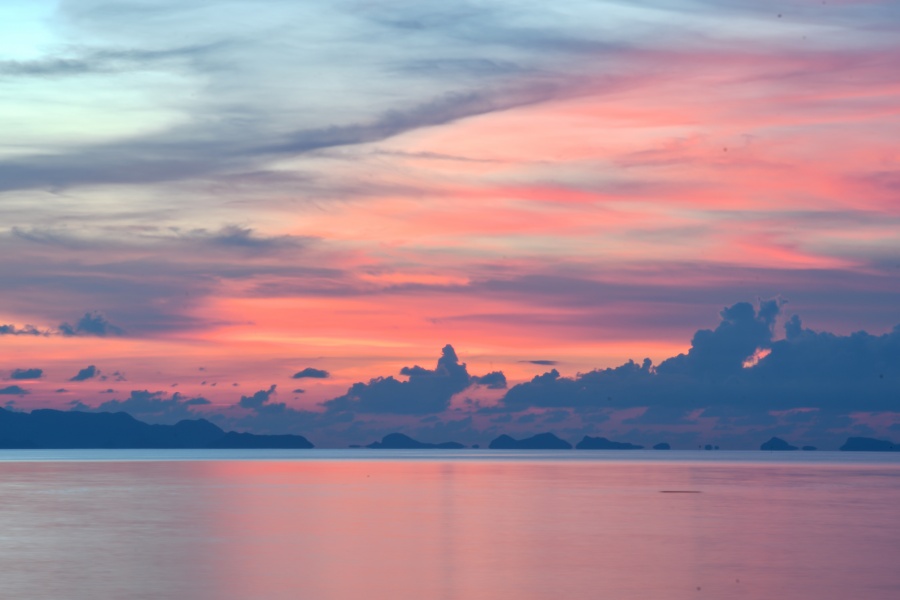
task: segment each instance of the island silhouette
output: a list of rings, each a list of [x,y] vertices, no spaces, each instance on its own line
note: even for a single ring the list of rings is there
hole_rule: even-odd
[[[501,435],[490,442],[489,447],[491,449],[543,450],[548,449],[559,450],[572,449],[572,445],[566,441],[549,432],[545,432],[520,440],[515,439],[505,434]]]
[[[315,447],[305,437],[298,435],[260,435],[247,433],[227,432],[205,419],[183,420],[173,425],[149,424],[138,420],[126,413],[91,413],[79,411],[63,411],[48,409],[37,409],[29,413],[11,411],[0,407],[0,448],[11,449],[278,449],[306,449]]]
[[[584,436],[582,440],[576,444],[575,448],[581,450],[581,449],[610,450],[626,450],[643,449],[643,445],[637,445],[625,442],[620,442],[612,441],[604,437],[596,437]]]
[[[776,437],[773,437],[759,446],[761,451],[795,451],[800,449],[796,446],[792,445],[780,438]]]
[[[850,437],[840,448],[841,451],[858,451],[881,452],[900,452],[900,445],[894,443],[890,441],[864,437]]]
[[[392,433],[384,436],[380,442],[377,441],[367,445],[366,448],[379,449],[461,449],[465,447],[463,444],[457,442],[429,443],[419,441],[400,433]]]

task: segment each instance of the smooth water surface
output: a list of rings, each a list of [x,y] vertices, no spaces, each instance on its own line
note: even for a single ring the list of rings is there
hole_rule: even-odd
[[[40,453],[8,453],[0,464],[0,597],[20,599],[118,599],[122,598],[233,599],[459,599],[542,598],[679,599],[685,598],[900,599],[900,457],[889,455],[779,455],[745,452],[739,460],[695,453],[697,461],[671,454],[651,460],[650,454],[594,453],[488,453],[400,452],[236,453],[217,461],[207,454],[104,451]]]

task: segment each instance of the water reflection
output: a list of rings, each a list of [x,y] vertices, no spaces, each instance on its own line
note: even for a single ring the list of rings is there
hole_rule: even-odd
[[[494,598],[762,598],[835,599],[900,597],[900,576],[894,567],[900,551],[900,468],[896,465],[811,465],[549,461],[320,461],[76,462],[0,463],[0,596],[7,598],[196,598],[201,599]]]

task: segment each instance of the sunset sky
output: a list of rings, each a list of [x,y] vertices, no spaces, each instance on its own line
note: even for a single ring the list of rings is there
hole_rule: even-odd
[[[20,411],[41,407],[126,410],[153,423],[200,415],[242,431],[302,433],[321,446],[367,443],[394,429],[432,441],[485,442],[494,434],[547,431],[686,445],[712,441],[751,447],[772,433],[826,445],[850,434],[900,437],[900,268],[900,4],[888,0],[696,0],[513,2],[210,0],[7,0],[0,5],[0,354],[0,402]]]

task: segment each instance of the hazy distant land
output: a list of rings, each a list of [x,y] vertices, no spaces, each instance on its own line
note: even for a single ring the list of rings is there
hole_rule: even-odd
[[[126,413],[94,413],[41,409],[26,413],[0,409],[0,448],[45,449],[71,449],[104,448],[114,449],[137,448],[195,448],[199,449],[292,448],[301,449],[314,447],[305,437],[297,435],[259,435],[247,433],[227,432],[205,419],[183,420],[173,425],[149,424],[139,421]]]
[[[314,444],[302,435],[265,435],[227,431],[204,419],[183,420],[173,425],[147,424],[126,413],[95,413],[38,409],[31,412],[18,412],[0,408],[0,448],[5,449],[303,449],[313,448]],[[504,434],[492,440],[487,448],[499,450],[571,450],[574,445],[550,432],[544,432],[520,440]],[[464,444],[453,441],[434,443],[419,441],[397,431],[365,446],[370,449],[438,449],[457,450],[466,448]],[[900,452],[900,446],[891,441],[862,437],[851,437],[840,447],[840,451]],[[645,447],[627,442],[613,441],[603,437],[584,436],[573,448],[577,450],[639,450]],[[801,448],[774,436],[759,447],[765,451],[795,451]],[[652,446],[654,450],[668,450],[672,447],[665,441]],[[803,450],[817,450],[812,446],[803,446]],[[707,444],[706,450],[719,448]]]

